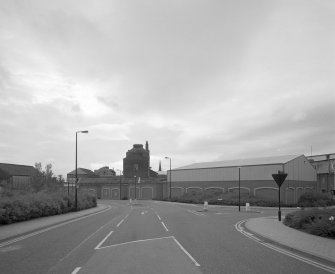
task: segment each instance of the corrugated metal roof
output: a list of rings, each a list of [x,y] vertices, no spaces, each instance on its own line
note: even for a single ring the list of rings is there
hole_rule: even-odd
[[[32,166],[21,165],[13,164],[0,163],[0,169],[1,171],[9,176],[33,176],[36,171],[36,169]]]
[[[196,163],[189,165],[177,168],[173,170],[191,169],[212,168],[225,167],[254,166],[259,165],[280,164],[284,164],[288,162],[301,156],[303,155],[285,155],[283,156],[276,156],[270,157],[256,158],[242,159],[236,160],[220,161],[210,162]]]

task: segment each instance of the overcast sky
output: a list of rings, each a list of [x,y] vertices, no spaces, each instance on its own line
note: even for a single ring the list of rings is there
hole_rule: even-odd
[[[165,156],[172,157],[172,168],[199,162],[281,155],[304,154],[318,154],[335,152],[335,0],[256,0],[206,1],[202,0],[86,1],[26,1],[0,0],[0,162],[31,165],[36,162],[51,163],[55,174],[65,175],[75,168],[75,131],[88,130],[89,134],[78,134],[78,166],[94,170],[106,165],[116,169],[122,169],[122,160],[134,144],[149,141],[152,169],[157,171],[160,159],[164,170],[170,168]]]

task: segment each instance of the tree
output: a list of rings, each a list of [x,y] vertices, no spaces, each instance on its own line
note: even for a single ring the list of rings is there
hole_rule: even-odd
[[[45,166],[45,170],[42,170],[42,166],[41,162],[36,162],[35,165],[36,172],[33,178],[32,182],[33,190],[37,192],[43,190],[52,191],[56,191],[64,184],[60,184],[56,177],[53,176],[52,165],[50,163]]]

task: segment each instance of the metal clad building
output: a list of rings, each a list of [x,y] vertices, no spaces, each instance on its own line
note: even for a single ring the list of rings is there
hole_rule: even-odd
[[[316,189],[316,171],[304,155],[290,155],[288,156],[282,156],[250,159],[212,162],[198,163],[178,168],[172,170],[172,177],[171,196],[178,196],[191,191],[205,192],[213,189],[221,190],[225,193],[229,192],[233,192],[238,189],[239,171],[240,170],[241,189],[246,193],[252,196],[257,196],[265,198],[273,199],[277,198],[278,188],[271,175],[281,170],[289,174],[281,189],[284,192],[282,196],[284,202],[291,203],[296,202],[300,195],[304,192]],[[168,182],[170,179],[171,173],[168,171]]]

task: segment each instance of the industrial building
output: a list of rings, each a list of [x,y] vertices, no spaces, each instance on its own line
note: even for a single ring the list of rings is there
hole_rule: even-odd
[[[150,153],[148,141],[147,140],[144,148],[142,144],[134,144],[132,148],[126,152],[126,156],[123,160],[123,175],[120,174],[116,175],[115,171],[110,169],[108,167],[104,167],[94,172],[88,169],[78,167],[77,172],[79,190],[93,193],[100,199],[144,199],[148,200],[155,199],[160,200],[167,196],[166,189],[166,175],[161,172],[159,174],[151,169],[150,164]],[[75,184],[75,170],[67,174],[67,183],[64,185],[71,191]]]
[[[317,173],[317,191],[324,193],[328,193],[335,189],[335,153],[331,153],[327,154],[323,154],[310,156],[307,157],[311,163],[315,168]]]
[[[31,187],[32,178],[36,174],[36,170],[33,166],[21,165],[4,163],[0,163],[0,190],[4,187],[9,187],[12,189],[26,189]]]
[[[238,160],[197,163],[174,169],[168,173],[168,183],[171,178],[171,197],[182,196],[184,193],[195,192],[205,193],[211,191],[221,191],[225,193],[238,191],[240,181],[240,189],[241,193],[267,200],[278,200],[278,187],[271,175],[279,172],[277,171],[282,171],[288,174],[286,180],[281,187],[281,201],[288,204],[297,202],[301,194],[307,191],[315,191],[317,188],[317,175],[315,169],[304,155],[292,155],[290,156],[281,156]]]

